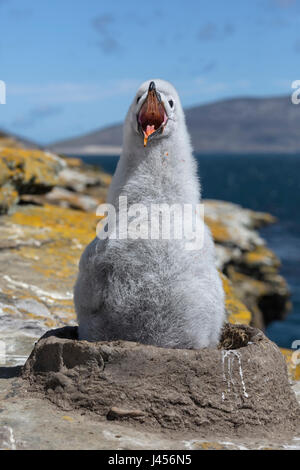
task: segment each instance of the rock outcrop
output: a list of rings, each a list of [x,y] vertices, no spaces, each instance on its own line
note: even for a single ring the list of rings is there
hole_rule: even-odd
[[[290,292],[285,280],[279,273],[280,261],[272,251],[267,248],[265,242],[258,233],[257,229],[276,222],[275,218],[269,214],[245,209],[236,204],[220,201],[206,200],[205,205],[205,214],[206,222],[210,226],[216,245],[219,268],[231,281],[235,293],[251,312],[252,316],[251,325],[262,329],[272,321],[283,319],[290,309]]]
[[[64,164],[63,160],[53,154],[47,153],[37,150],[31,150],[15,148],[3,148],[0,152],[0,186],[2,190],[2,198],[0,200],[0,211],[3,213],[7,212],[11,207],[19,201],[20,194],[41,194],[46,193],[58,183],[58,177],[59,171],[63,169]]]
[[[70,159],[66,160],[54,154],[40,150],[23,148],[20,143],[10,139],[0,137],[0,214],[11,212],[18,203],[42,205],[46,203],[88,211],[95,211],[100,202],[104,201],[111,177],[100,171],[96,171],[91,167],[84,167],[80,159]],[[3,146],[3,141],[7,144],[10,146]]]

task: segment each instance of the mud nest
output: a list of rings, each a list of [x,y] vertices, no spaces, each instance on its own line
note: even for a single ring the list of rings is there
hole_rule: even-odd
[[[273,433],[294,432],[300,421],[299,405],[289,384],[285,362],[280,350],[259,330],[243,325],[226,325],[223,330],[219,347],[215,349],[206,348],[199,350],[167,349],[131,342],[118,341],[93,343],[78,340],[76,326],[49,331],[36,344],[23,369],[22,375],[27,392],[36,393],[50,400],[62,409],[92,413],[100,419],[124,420],[145,428],[161,428],[173,430],[194,430],[198,432],[240,435],[252,433],[256,436]]]

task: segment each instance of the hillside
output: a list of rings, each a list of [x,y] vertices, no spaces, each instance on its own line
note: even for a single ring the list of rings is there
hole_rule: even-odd
[[[289,96],[272,98],[238,98],[224,100],[204,105],[196,106],[185,110],[187,123],[191,135],[194,148],[196,153],[300,153],[300,134],[299,130],[300,118],[300,106],[292,104]],[[119,153],[122,142],[122,125],[113,125],[75,138],[53,143],[50,147],[53,151],[78,154]]]
[[[2,129],[0,129],[0,142],[1,146],[7,146],[7,147],[19,145],[20,147],[29,148],[41,148],[43,147],[37,144],[37,143],[20,136],[7,132]]]

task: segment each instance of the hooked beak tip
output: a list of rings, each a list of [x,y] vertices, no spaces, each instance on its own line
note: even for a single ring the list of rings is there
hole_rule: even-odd
[[[148,93],[149,92],[155,90],[156,90],[155,82],[153,81],[151,81],[149,85]]]

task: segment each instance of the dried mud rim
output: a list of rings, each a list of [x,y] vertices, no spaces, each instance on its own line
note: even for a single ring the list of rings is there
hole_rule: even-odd
[[[228,323],[223,326],[221,333],[220,340],[217,349],[232,350],[241,348],[246,346],[258,335],[258,340],[261,333],[259,329],[251,328],[246,325],[239,325],[237,324],[233,325]],[[71,340],[78,341],[78,326],[72,327],[65,327],[53,330],[50,330],[43,335],[41,339],[48,338],[46,337],[54,336],[58,338]]]

